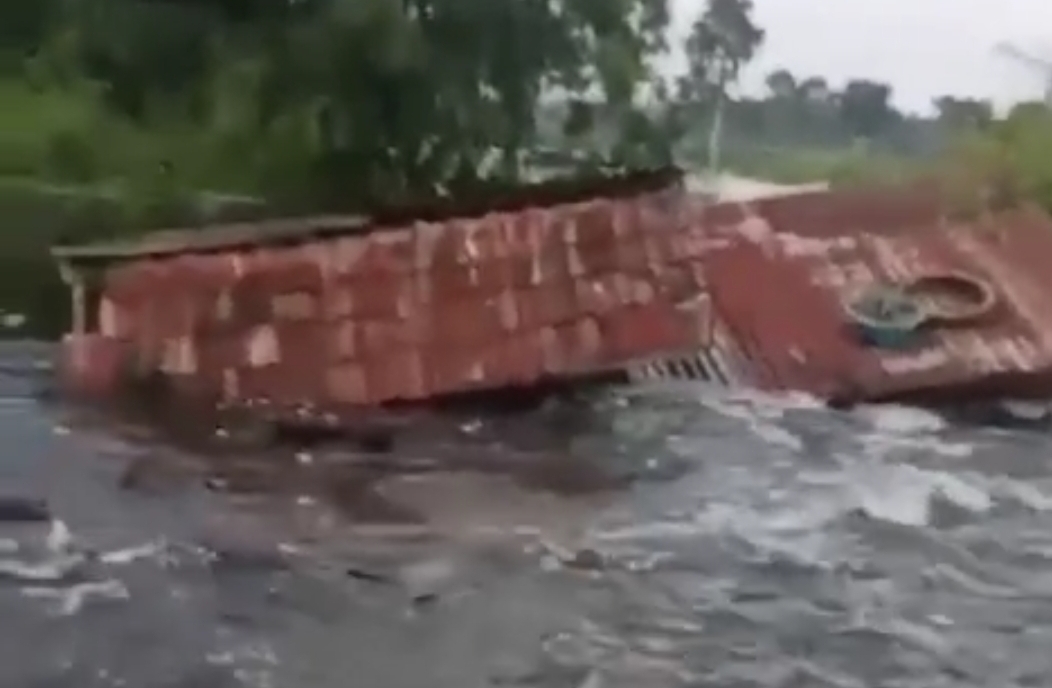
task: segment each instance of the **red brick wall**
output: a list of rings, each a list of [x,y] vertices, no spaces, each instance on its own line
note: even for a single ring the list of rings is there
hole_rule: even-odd
[[[683,308],[681,303],[698,294],[705,280],[692,261],[703,249],[704,232],[684,215],[675,190],[623,200],[606,200],[389,229],[368,236],[333,239],[301,247],[265,249],[217,256],[188,256],[112,269],[106,289],[135,352],[198,391],[239,400],[267,399],[279,403],[372,404],[399,399],[408,400],[461,391],[531,383],[545,376],[561,376],[617,366],[636,358],[696,348],[711,327],[699,320],[706,311]]]

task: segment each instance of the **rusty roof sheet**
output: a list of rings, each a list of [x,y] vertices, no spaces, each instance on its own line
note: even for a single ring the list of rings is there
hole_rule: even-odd
[[[806,227],[803,216],[785,220],[782,204],[772,217],[755,216],[739,223],[736,234],[725,227],[722,235],[734,239],[703,257],[715,305],[766,386],[778,389],[800,389],[823,395],[847,394],[861,400],[943,401],[958,398],[960,394],[1021,397],[1048,396],[1052,391],[1052,286],[1052,220],[1036,209],[1009,212],[969,225],[873,222],[873,214],[859,222],[845,222],[838,232],[835,226]],[[844,316],[843,302],[861,289],[879,282],[905,283],[919,277],[950,272],[972,274],[993,286],[999,305],[989,316],[967,327],[934,329],[921,347],[907,351],[880,350],[860,344]],[[781,229],[793,225],[803,229],[798,233]],[[867,206],[855,205],[857,218]]]
[[[164,256],[182,253],[206,253],[247,248],[254,246],[302,243],[321,238],[381,231],[419,221],[436,222],[461,218],[477,218],[496,212],[513,212],[533,208],[561,205],[602,198],[613,199],[636,196],[677,186],[682,183],[682,171],[675,167],[551,179],[529,184],[481,184],[477,189],[451,197],[438,195],[409,202],[368,207],[359,215],[328,215],[277,219],[164,230],[130,241],[101,242],[82,245],[53,247],[52,253],[55,258],[77,261],[104,261]]]

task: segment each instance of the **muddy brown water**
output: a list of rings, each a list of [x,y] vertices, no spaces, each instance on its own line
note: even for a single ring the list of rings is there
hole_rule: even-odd
[[[286,688],[535,686],[599,688],[609,686],[1047,686],[1052,680],[1052,443],[1045,427],[1020,430],[959,426],[915,409],[861,407],[849,413],[831,412],[802,397],[773,398],[687,386],[612,391],[586,409],[554,406],[521,417],[433,419],[405,434],[386,455],[340,446],[198,455],[158,441],[151,429],[37,399],[47,376],[35,364],[50,355],[46,344],[0,344],[0,494],[47,498],[60,524],[0,526],[0,686],[175,688],[245,686]]]

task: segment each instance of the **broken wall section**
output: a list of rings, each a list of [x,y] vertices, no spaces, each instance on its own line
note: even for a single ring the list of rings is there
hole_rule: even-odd
[[[697,259],[705,249],[704,231],[684,213],[678,188],[625,199],[601,200],[382,229],[368,235],[323,240],[292,248],[265,248],[214,255],[188,255],[112,268],[107,279],[108,319],[115,335],[129,342],[140,367],[161,369],[186,391],[239,403],[263,400],[281,404],[371,405],[398,400],[421,400],[449,393],[533,384],[547,377],[566,377],[620,367],[635,359],[699,348],[711,332],[711,314],[704,301],[705,280]]]

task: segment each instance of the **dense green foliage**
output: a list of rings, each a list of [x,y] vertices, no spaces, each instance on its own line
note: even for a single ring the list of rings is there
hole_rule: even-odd
[[[1018,167],[1025,191],[1052,196],[1052,183],[1041,174],[1050,124],[1044,111],[995,124],[987,103],[949,97],[938,99],[938,119],[910,118],[895,110],[889,86],[859,78],[835,89],[821,78],[773,72],[764,98],[737,97],[734,82],[764,41],[765,32],[752,21],[752,0],[709,0],[703,4],[684,47],[689,68],[683,75],[659,74],[654,65],[667,47],[668,0],[40,0],[0,3],[0,210],[5,220],[0,242],[3,273],[0,309],[41,309],[56,290],[45,247],[59,239],[86,239],[161,225],[203,223],[233,209],[239,214],[353,209],[374,202],[532,177],[542,156],[561,166],[638,166],[675,160],[702,165],[708,159],[710,123],[718,104],[724,113],[724,161],[748,173],[801,180],[823,177],[848,182],[909,175],[945,145],[948,131],[967,140],[954,150],[983,162],[976,169]]]
[[[663,49],[669,12],[663,0],[39,0],[0,3],[0,205],[7,218],[3,253],[9,261],[34,259],[34,271],[41,271],[45,247],[59,237],[85,238],[165,224],[206,221],[222,203],[202,202],[202,189],[264,200],[272,213],[348,209],[380,200],[451,191],[491,178],[513,181],[525,175],[524,154],[537,144],[539,106],[545,97],[572,103],[572,117],[560,125],[583,137],[602,124],[604,145],[593,157],[614,164],[643,164],[669,160],[672,140],[661,103],[664,93],[651,64]],[[4,288],[0,310],[28,300]],[[45,198],[38,212],[26,210]]]

